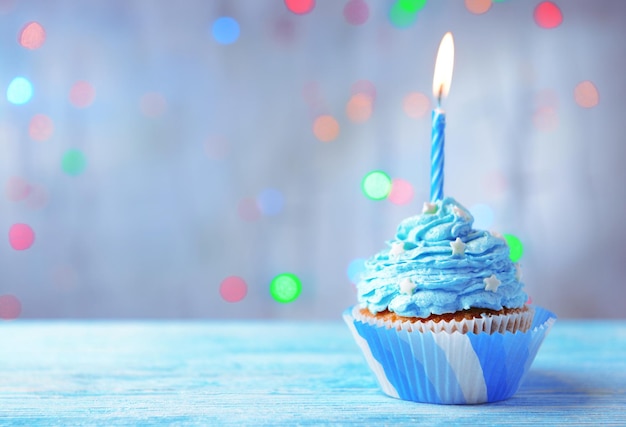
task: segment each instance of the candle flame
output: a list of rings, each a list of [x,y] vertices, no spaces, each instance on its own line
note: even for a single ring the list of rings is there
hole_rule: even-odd
[[[433,82],[433,93],[439,104],[442,97],[447,96],[450,88],[454,63],[454,43],[452,34],[448,31],[442,38],[437,54]]]

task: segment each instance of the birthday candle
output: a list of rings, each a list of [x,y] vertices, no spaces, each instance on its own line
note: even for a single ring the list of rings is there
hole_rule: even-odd
[[[444,171],[445,120],[445,113],[441,108],[441,101],[444,96],[447,96],[451,83],[454,59],[454,46],[452,34],[448,32],[444,36],[440,44],[436,59],[434,76],[433,81],[433,94],[437,100],[437,106],[433,111],[432,115],[431,152],[431,189],[430,196],[432,202],[443,199]]]

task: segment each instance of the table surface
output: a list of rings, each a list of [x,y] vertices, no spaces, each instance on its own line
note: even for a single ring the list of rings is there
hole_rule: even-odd
[[[558,320],[547,338],[521,388],[513,398],[499,403],[469,406],[443,406],[408,402],[389,398],[380,391],[347,327],[341,323],[237,322],[197,321],[24,321],[0,322],[0,425],[228,425],[316,425],[320,424],[399,425],[446,425],[467,423],[473,425],[567,425],[626,425],[626,321],[570,321]]]

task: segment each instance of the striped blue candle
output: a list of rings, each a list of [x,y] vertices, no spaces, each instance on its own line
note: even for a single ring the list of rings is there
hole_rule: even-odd
[[[445,132],[445,112],[437,107],[432,114],[432,132],[431,139],[432,143],[431,150],[431,188],[430,197],[432,203],[443,199],[444,171],[444,154]]]

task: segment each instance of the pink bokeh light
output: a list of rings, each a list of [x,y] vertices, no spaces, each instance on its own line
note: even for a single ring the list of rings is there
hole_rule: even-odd
[[[403,179],[396,178],[392,180],[392,187],[390,192],[387,198],[393,203],[397,205],[404,205],[410,203],[413,198],[414,192],[413,187],[411,183]]]
[[[12,248],[16,250],[24,250],[28,249],[33,245],[35,238],[35,234],[31,227],[26,224],[18,223],[13,225],[12,225],[9,231],[9,242]]]
[[[369,8],[367,4],[364,0],[350,0],[345,6],[343,11],[344,17],[349,24],[357,26],[364,24],[368,20],[369,16]]]
[[[232,303],[238,302],[244,299],[247,294],[247,285],[244,279],[240,277],[236,276],[229,276],[221,282],[219,290],[221,297],[226,301]]]
[[[8,294],[0,295],[0,319],[7,320],[11,320],[16,319],[20,316],[22,308],[21,302],[19,300],[16,296]]]

